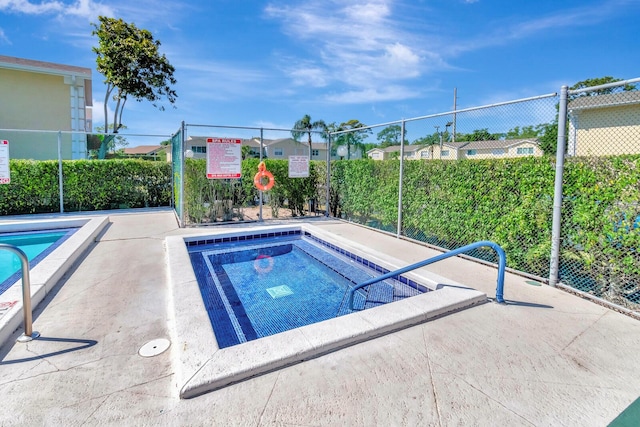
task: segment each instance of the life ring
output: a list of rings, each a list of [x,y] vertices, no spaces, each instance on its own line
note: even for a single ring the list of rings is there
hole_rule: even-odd
[[[260,162],[258,166],[258,171],[254,177],[254,184],[257,189],[261,191],[269,191],[274,185],[275,181],[273,176],[266,168],[264,162]],[[263,178],[266,178],[268,180],[266,184],[263,183]]]
[[[263,274],[269,273],[273,269],[274,263],[273,258],[265,254],[261,254],[257,256],[254,262],[254,268],[258,273]],[[267,265],[263,265],[266,260]]]

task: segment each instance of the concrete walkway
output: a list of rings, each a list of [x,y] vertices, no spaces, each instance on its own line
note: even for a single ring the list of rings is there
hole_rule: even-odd
[[[91,426],[95,425],[226,426],[373,426],[605,426],[640,396],[640,322],[557,289],[527,284],[527,279],[507,273],[504,293],[509,305],[484,304],[188,400],[179,400],[170,351],[146,359],[137,354],[142,345],[156,338],[168,338],[172,314],[167,310],[169,290],[163,241],[167,235],[206,233],[206,229],[179,230],[172,212],[163,210],[140,213],[110,215],[111,223],[84,258],[34,312],[34,327],[43,337],[27,344],[13,343],[20,331],[0,349],[0,426]],[[411,263],[438,253],[433,250],[350,224],[322,219],[312,224]],[[451,259],[429,266],[428,270],[495,296],[496,269],[468,261]]]

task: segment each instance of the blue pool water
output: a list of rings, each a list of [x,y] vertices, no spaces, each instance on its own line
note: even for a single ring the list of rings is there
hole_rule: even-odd
[[[348,303],[349,290],[351,286],[389,271],[373,263],[300,230],[249,236],[242,236],[217,243],[205,242],[190,242],[189,251],[200,289],[219,347],[222,348],[351,313]],[[354,309],[361,310],[422,293],[429,289],[404,277],[399,277],[375,284],[356,293]]]
[[[29,260],[29,267],[32,268],[76,231],[76,227],[51,231],[37,231],[6,233],[0,233],[0,243],[10,244],[16,246],[25,252]],[[12,252],[4,250],[0,250],[0,294],[5,291],[20,278],[21,264],[19,257]]]

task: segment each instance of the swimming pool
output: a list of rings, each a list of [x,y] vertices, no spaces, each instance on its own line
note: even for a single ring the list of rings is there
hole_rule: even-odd
[[[353,286],[389,271],[374,263],[301,230],[290,230],[283,232],[248,234],[238,240],[201,245],[193,244],[189,246],[190,257],[219,347],[223,348],[377,306],[426,292],[430,289],[402,276],[377,283],[355,293],[354,307],[349,307],[349,292]]]
[[[44,258],[73,234],[78,228],[68,228],[52,231],[33,231],[2,233],[0,235],[0,243],[10,244],[16,246],[26,254],[29,261],[30,268],[34,267]],[[0,249],[0,294],[6,291],[13,283],[19,279],[21,266],[21,262],[18,256],[11,252]]]
[[[28,240],[40,232],[51,233],[45,240],[53,239],[57,233],[62,232],[63,236],[30,262],[30,283],[32,310],[36,307],[42,300],[57,284],[64,274],[84,252],[107,225],[109,220],[107,216],[52,218],[35,216],[31,219],[0,219],[0,235],[14,235],[9,239],[16,239],[19,235]],[[4,289],[0,294],[0,345],[5,342],[22,323],[22,282],[19,273],[13,273],[6,279],[0,281]],[[0,251],[0,256],[13,255],[10,251]]]
[[[310,324],[223,348],[216,337],[190,259],[189,248],[201,245],[232,244],[247,240],[247,235],[269,238],[269,234],[307,233],[346,253],[365,260],[381,269],[394,270],[409,264],[368,248],[314,225],[303,223],[294,225],[263,226],[213,230],[209,229],[187,236],[170,236],[165,239],[169,280],[171,288],[169,306],[172,341],[171,349],[175,365],[176,383],[181,398],[190,398],[262,374],[313,358],[466,308],[487,302],[486,294],[424,270],[405,273],[405,278],[431,290],[420,295]],[[258,268],[268,268],[270,263],[258,261]]]

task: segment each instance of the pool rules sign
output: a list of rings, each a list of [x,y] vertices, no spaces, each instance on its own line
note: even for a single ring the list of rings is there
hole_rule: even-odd
[[[9,142],[6,140],[0,140],[0,184],[9,184],[10,182],[9,155]]]
[[[241,177],[241,140],[228,138],[206,138],[207,164],[207,179],[232,179]]]

